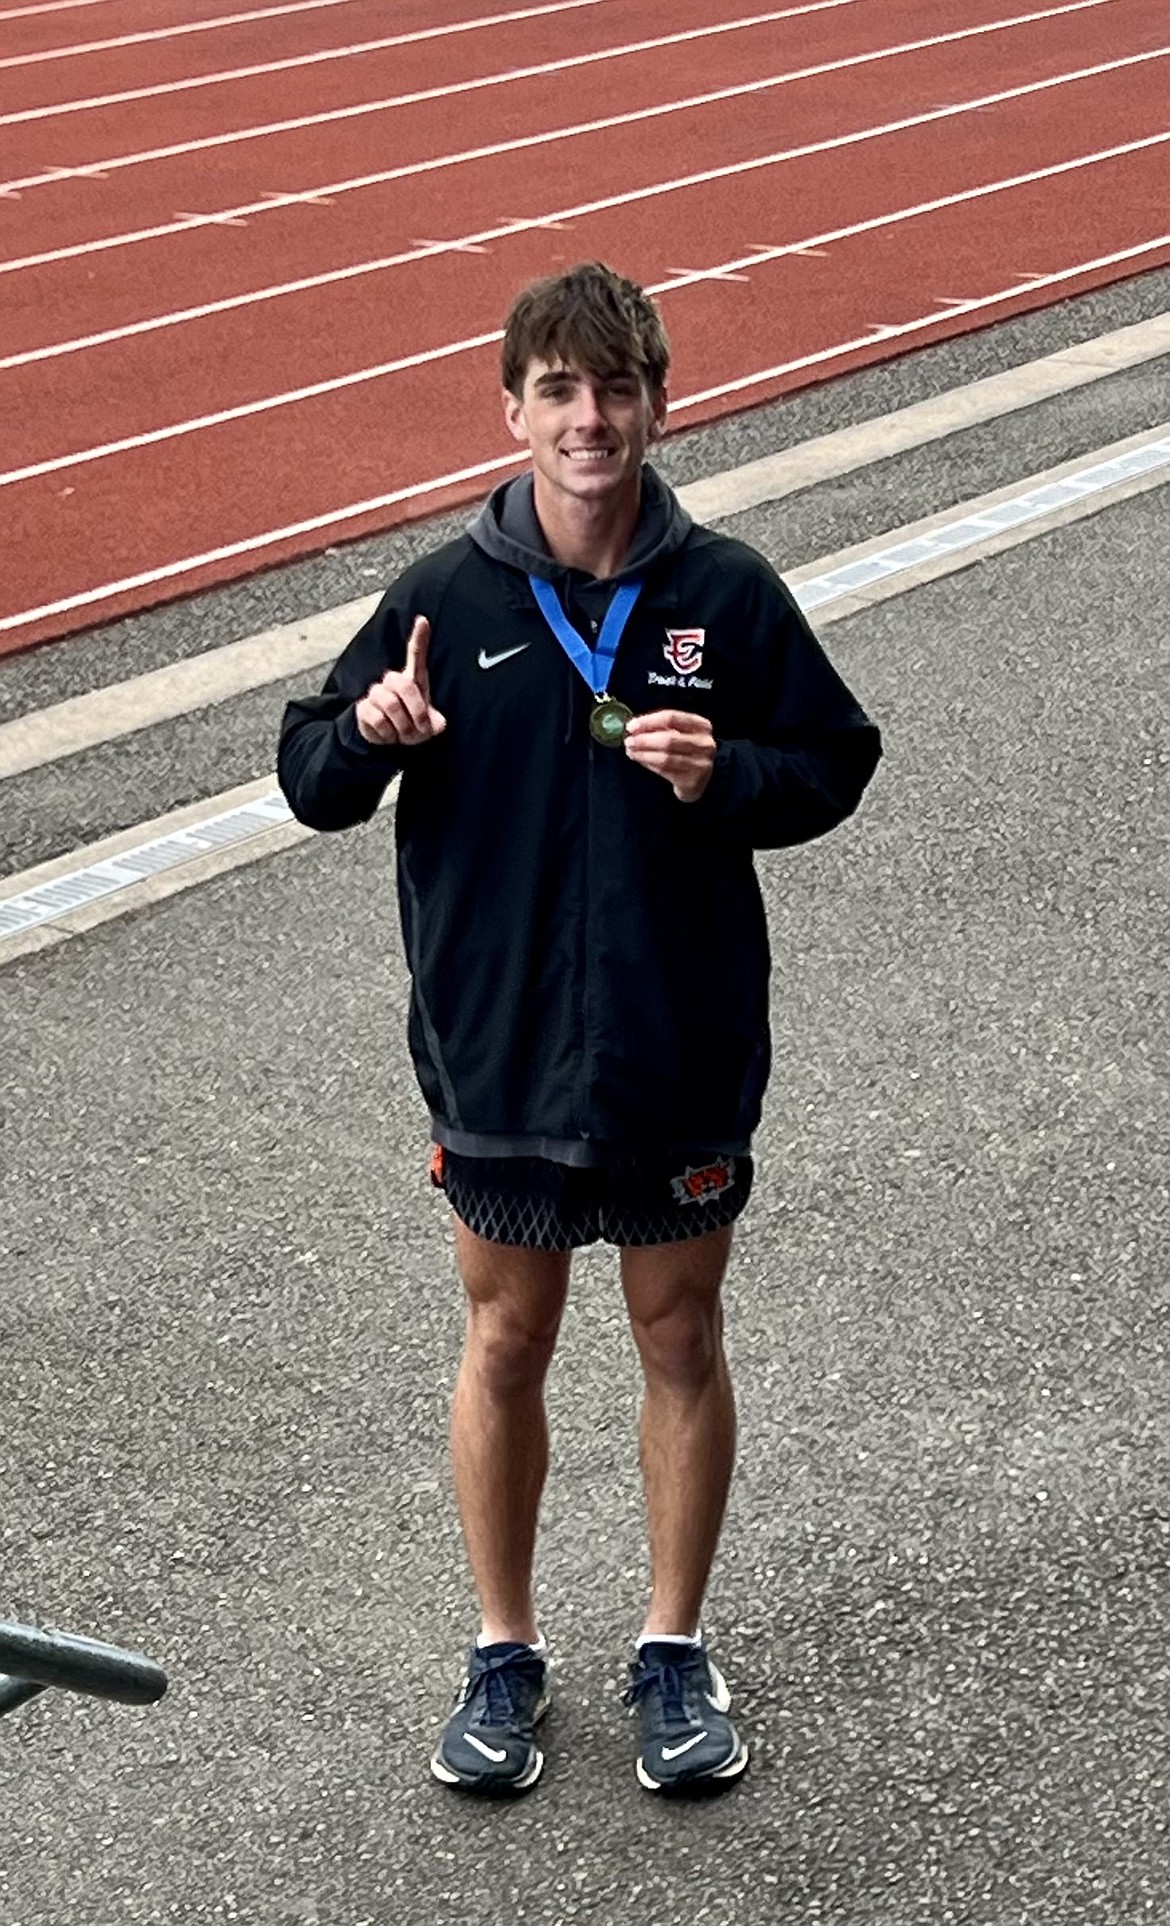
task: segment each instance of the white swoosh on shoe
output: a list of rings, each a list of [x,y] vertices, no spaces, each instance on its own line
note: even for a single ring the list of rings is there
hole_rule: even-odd
[[[669,1762],[686,1753],[708,1736],[706,1729],[689,1738],[684,1742],[675,1747],[662,1746],[661,1751],[664,1762]]]
[[[473,1734],[465,1731],[463,1735],[464,1740],[489,1760],[495,1763],[504,1763],[508,1757],[506,1749],[497,1750],[489,1746]]]
[[[478,666],[484,670],[489,670],[527,649],[531,645],[526,643],[496,654],[489,656],[482,647],[478,656]]]

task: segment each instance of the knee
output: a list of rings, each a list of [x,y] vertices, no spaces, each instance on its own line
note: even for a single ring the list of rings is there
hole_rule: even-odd
[[[631,1317],[632,1330],[647,1381],[684,1393],[701,1390],[722,1366],[722,1317],[718,1307],[681,1305],[653,1318]]]
[[[503,1397],[540,1387],[544,1382],[555,1347],[559,1318],[533,1323],[497,1305],[473,1307],[469,1317],[466,1354],[470,1366],[490,1395]]]

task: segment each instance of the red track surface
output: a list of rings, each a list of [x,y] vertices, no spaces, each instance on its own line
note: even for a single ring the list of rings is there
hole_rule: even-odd
[[[507,0],[346,0],[211,29],[206,22],[271,6],[273,0],[174,1],[173,18],[202,30],[107,48],[92,44],[157,31],[159,8],[134,0],[35,12],[0,6],[0,479],[5,564],[0,589],[0,654],[473,497],[517,462],[499,416],[496,331],[512,294],[525,279],[578,258],[603,256],[658,290],[674,346],[674,423],[683,426],[1170,260],[1170,25],[1161,0],[842,0],[717,32],[778,7],[699,0],[586,0],[525,20],[487,24]],[[321,60],[317,55],[438,28],[441,35]],[[281,61],[281,71],[209,80]]]

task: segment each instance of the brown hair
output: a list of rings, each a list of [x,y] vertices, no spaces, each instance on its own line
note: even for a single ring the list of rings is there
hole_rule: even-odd
[[[602,262],[583,262],[559,275],[541,278],[524,289],[515,300],[506,320],[502,353],[503,386],[519,397],[530,361],[572,364],[599,378],[634,367],[641,373],[652,396],[664,389],[671,353],[659,310],[638,284],[621,276]]]

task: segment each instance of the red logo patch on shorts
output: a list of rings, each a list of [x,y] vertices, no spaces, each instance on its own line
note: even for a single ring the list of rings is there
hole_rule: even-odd
[[[673,1193],[679,1203],[709,1201],[730,1189],[735,1181],[735,1158],[724,1158],[700,1167],[687,1167],[684,1173],[670,1180]]]

